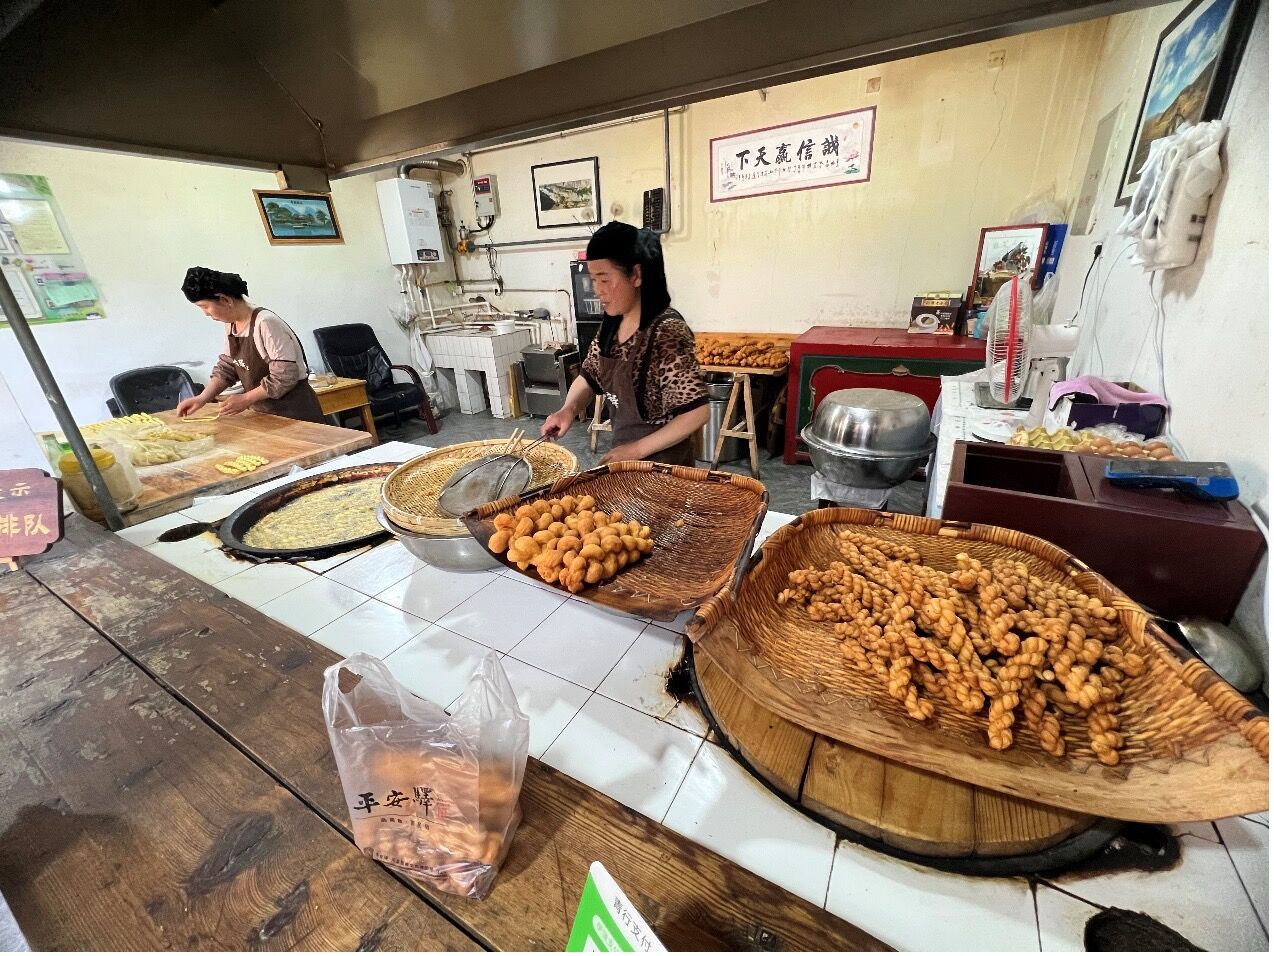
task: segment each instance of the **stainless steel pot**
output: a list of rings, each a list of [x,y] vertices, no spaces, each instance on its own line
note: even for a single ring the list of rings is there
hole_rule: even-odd
[[[825,448],[839,453],[900,454],[919,454],[928,444],[930,436],[930,415],[922,399],[905,392],[873,388],[840,389],[827,395],[817,407],[814,418],[802,435],[808,444],[807,431]]]
[[[902,453],[874,453],[830,446],[813,434],[812,423],[802,430],[801,436],[808,448],[815,469],[833,482],[853,487],[869,489],[886,489],[902,483],[927,461],[936,445],[936,438],[930,434],[922,448]]]
[[[470,535],[445,537],[414,532],[400,527],[386,516],[382,506],[378,505],[376,509],[376,517],[383,528],[404,545],[411,554],[430,565],[449,571],[483,571],[500,566],[500,562]]]

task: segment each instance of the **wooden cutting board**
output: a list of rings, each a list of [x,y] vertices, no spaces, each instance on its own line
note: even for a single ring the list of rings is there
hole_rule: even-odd
[[[366,432],[297,420],[253,411],[218,421],[183,422],[172,411],[159,413],[157,417],[184,430],[212,435],[215,443],[211,451],[182,461],[136,468],[144,488],[137,509],[123,516],[126,524],[131,526],[188,507],[196,496],[227,494],[285,475],[295,466],[305,468],[375,444],[374,439]],[[216,465],[244,454],[259,455],[270,462],[255,471],[240,475],[227,475],[217,470]],[[204,411],[216,408],[210,404]]]

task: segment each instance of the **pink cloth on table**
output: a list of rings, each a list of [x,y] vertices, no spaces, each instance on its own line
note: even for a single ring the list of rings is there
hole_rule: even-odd
[[[1170,404],[1163,396],[1153,393],[1133,391],[1096,376],[1086,375],[1056,383],[1050,389],[1049,407],[1053,408],[1063,398],[1074,395],[1085,395],[1095,399],[1098,403],[1114,405],[1123,404],[1152,404],[1168,409]]]

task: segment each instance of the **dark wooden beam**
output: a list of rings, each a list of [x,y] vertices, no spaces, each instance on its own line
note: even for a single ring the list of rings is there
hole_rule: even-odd
[[[761,4],[372,118],[353,128],[331,130],[327,147],[339,174],[347,175],[408,159],[484,147],[746,91],[1156,5],[1164,0],[945,0],[770,0]]]

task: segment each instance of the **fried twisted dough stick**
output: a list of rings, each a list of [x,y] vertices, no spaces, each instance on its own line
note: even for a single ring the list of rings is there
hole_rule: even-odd
[[[949,574],[923,564],[917,549],[847,529],[837,535],[836,547],[843,559],[823,569],[811,567],[789,573],[789,587],[778,593],[777,602],[802,607],[812,620],[832,624],[847,664],[874,676],[913,719],[924,720],[933,715],[938,700],[970,715],[986,713],[988,742],[996,750],[1012,746],[1016,721],[1022,718],[1044,751],[1060,758],[1067,750],[1061,722],[1066,717],[1083,718],[1093,754],[1106,765],[1116,764],[1125,741],[1119,727],[1119,704],[1125,679],[1146,673],[1145,660],[1111,643],[1119,637],[1118,612],[1069,585],[1040,579],[1023,562],[997,558],[987,564],[961,553]]]

